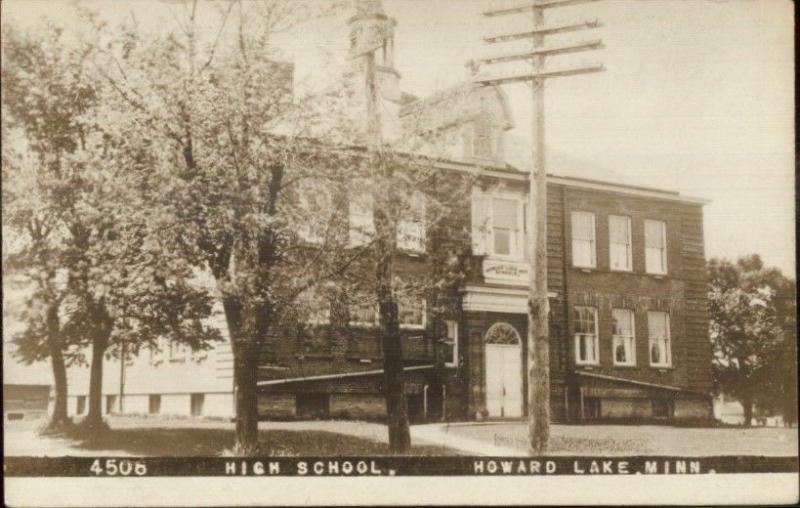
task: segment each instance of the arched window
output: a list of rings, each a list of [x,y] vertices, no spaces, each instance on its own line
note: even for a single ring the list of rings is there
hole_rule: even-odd
[[[484,338],[485,344],[517,345],[521,344],[521,339],[519,334],[513,326],[507,323],[500,322],[492,325],[486,333]]]

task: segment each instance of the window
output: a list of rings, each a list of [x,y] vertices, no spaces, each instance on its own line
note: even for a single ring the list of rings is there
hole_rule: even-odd
[[[613,361],[615,365],[627,365],[632,366],[636,364],[635,332],[633,311],[626,309],[612,309],[613,329],[613,339],[612,343],[613,353]]]
[[[186,356],[186,347],[184,344],[174,341],[170,341],[169,346],[169,360],[175,362],[185,361]]]
[[[670,325],[668,312],[648,311],[648,318],[649,345],[650,357],[650,365],[658,367],[667,367],[671,365]]]
[[[652,220],[644,220],[645,234],[645,246],[646,272],[652,274],[666,274],[667,270],[666,257],[666,223],[662,221]]]
[[[110,414],[116,412],[116,404],[117,396],[115,395],[106,395],[106,414]]]
[[[477,189],[473,191],[472,204],[472,246],[473,254],[478,255],[490,254],[494,256],[521,260],[525,257],[527,248],[525,239],[526,227],[524,216],[524,201],[521,195],[508,194],[502,197],[485,194]]]
[[[401,328],[416,329],[424,329],[426,322],[426,310],[425,299],[411,295],[401,295],[397,297],[399,322]]]
[[[193,361],[200,362],[204,360],[208,357],[208,349],[201,349],[197,348],[199,349],[192,349],[191,355]]]
[[[630,218],[625,216],[609,215],[609,244],[610,266],[611,270],[632,271],[631,238]]]
[[[349,217],[350,221],[349,236],[349,246],[353,247],[365,245],[371,241],[374,235],[373,209],[372,196],[368,191],[365,190],[352,198],[349,205]]]
[[[200,393],[193,393],[190,397],[190,412],[191,416],[202,416],[203,412],[204,400],[204,394]]]
[[[320,325],[330,324],[330,302],[324,297],[317,292],[309,289],[302,292],[297,299],[297,310],[301,317],[301,321],[309,324]]]
[[[574,307],[575,348],[576,364],[599,364],[599,354],[597,330],[597,310],[592,307]]]
[[[164,359],[164,355],[165,341],[163,337],[159,337],[155,342],[149,346],[150,354],[150,362],[155,365],[160,364]]]
[[[457,321],[447,320],[445,322],[447,334],[446,340],[444,342],[444,356],[445,366],[450,367],[457,367],[459,362],[458,355],[458,325]]]
[[[149,414],[159,414],[161,406],[161,394],[150,394],[149,397],[148,406],[148,410]]]
[[[330,222],[330,212],[333,208],[333,199],[330,190],[318,180],[306,179],[297,182],[296,192],[297,212],[297,233],[299,238],[307,243],[320,244],[324,243],[325,238]]]
[[[585,397],[583,400],[583,404],[582,408],[583,414],[583,418],[588,419],[597,419],[601,417],[601,399],[596,397]]]
[[[77,396],[76,403],[76,414],[78,415],[82,415],[85,413],[86,409],[86,396],[81,395],[83,396]]]
[[[518,217],[518,201],[510,199],[498,198],[492,199],[492,224],[493,246],[493,253],[500,256],[513,256],[518,254],[517,236],[519,228]]]
[[[425,252],[426,230],[425,222],[427,201],[425,195],[419,191],[415,191],[407,200],[406,209],[404,210],[398,223],[397,238],[397,245],[398,249],[411,252],[420,253]]]
[[[572,249],[572,256],[573,266],[579,267],[592,268],[596,267],[595,228],[595,218],[594,214],[587,212],[573,211],[571,215]]]
[[[358,295],[351,300],[348,306],[349,322],[350,326],[365,327],[374,327],[377,323],[377,304],[370,298],[364,295]]]
[[[671,418],[674,413],[674,404],[672,400],[666,399],[651,399],[652,416],[655,418]]]

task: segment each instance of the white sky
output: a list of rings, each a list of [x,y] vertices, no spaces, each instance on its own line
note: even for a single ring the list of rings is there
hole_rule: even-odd
[[[550,172],[673,189],[689,195],[713,200],[705,209],[706,256],[734,257],[755,252],[790,276],[794,273],[793,11],[790,0],[608,0],[547,11],[548,24],[598,18],[604,27],[551,40],[555,42],[602,38],[607,48],[583,55],[552,57],[552,68],[584,61],[603,62],[607,72],[548,81],[547,91],[547,140]],[[397,19],[395,60],[404,91],[423,96],[465,78],[464,61],[492,52],[504,51],[504,45],[486,48],[481,36],[526,28],[526,16],[483,18],[480,12],[498,0],[384,0],[387,13]],[[298,79],[318,79],[344,61],[347,29],[343,21],[352,13],[346,11],[340,17],[313,24],[315,28],[283,38],[287,56],[295,60]],[[174,21],[175,2],[154,0],[98,1],[88,2],[110,18],[121,18],[133,11],[142,24],[164,27]],[[3,1],[4,17],[13,23],[45,14],[69,21],[71,8],[68,2],[27,0]],[[530,138],[530,99],[527,85],[506,85],[517,125],[513,133],[523,147]]]

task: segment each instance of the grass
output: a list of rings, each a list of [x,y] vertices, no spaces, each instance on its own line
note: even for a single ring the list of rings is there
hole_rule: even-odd
[[[85,450],[109,452],[119,451],[142,456],[215,456],[230,454],[235,442],[234,430],[219,429],[181,428],[182,429],[152,427],[143,429],[119,429],[87,436],[78,437],[75,447]],[[258,433],[261,447],[258,455],[291,457],[296,456],[377,456],[390,454],[387,444],[367,439],[330,432],[313,431],[263,430]],[[428,446],[415,446],[408,455],[431,456],[456,455],[455,451],[444,447]]]
[[[548,454],[560,455],[685,455],[689,456],[712,455],[750,455],[797,456],[798,429],[776,428],[719,427],[688,427],[647,425],[639,426],[605,425],[565,425],[557,424],[552,426]],[[503,423],[490,425],[454,426],[447,430],[457,435],[519,450],[527,450],[527,426],[523,423]]]

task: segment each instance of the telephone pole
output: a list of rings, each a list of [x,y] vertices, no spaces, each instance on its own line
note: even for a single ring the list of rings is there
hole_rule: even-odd
[[[547,57],[603,48],[603,43],[599,39],[557,46],[545,46],[545,37],[549,35],[595,28],[601,25],[595,21],[556,26],[546,26],[544,18],[545,10],[590,2],[595,0],[533,0],[523,5],[486,11],[482,15],[489,17],[532,13],[532,25],[530,31],[495,35],[483,38],[489,44],[531,39],[531,51],[521,53],[503,54],[477,60],[478,64],[494,64],[517,61],[528,61],[532,71],[513,75],[493,77],[475,76],[475,82],[487,86],[518,82],[529,83],[532,92],[533,112],[532,132],[533,158],[529,180],[528,214],[527,222],[530,226],[534,253],[530,258],[530,271],[532,275],[529,285],[527,349],[529,442],[531,450],[536,453],[544,452],[548,447],[550,416],[549,339],[547,265],[547,235],[546,230],[547,210],[545,144],[545,118],[544,95],[545,81],[550,78],[605,71],[601,64],[549,71],[545,67]]]

